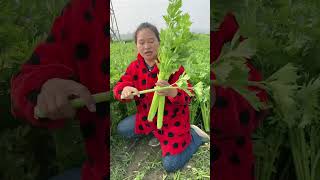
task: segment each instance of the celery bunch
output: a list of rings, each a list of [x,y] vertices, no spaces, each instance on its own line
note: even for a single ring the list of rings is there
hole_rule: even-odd
[[[165,80],[167,81],[171,74],[177,71],[179,68],[185,61],[188,56],[188,50],[187,43],[190,41],[191,37],[190,27],[191,25],[190,17],[188,13],[183,14],[181,10],[182,4],[182,0],[169,0],[169,5],[167,9],[167,15],[163,16],[167,26],[167,28],[160,31],[160,37],[161,41],[158,56],[159,61],[157,64],[159,69],[158,80]],[[155,115],[158,110],[157,117],[157,127],[159,130],[162,126],[164,108],[165,102],[165,96],[160,96],[155,92],[152,102],[151,107],[149,111],[148,117],[148,121],[152,121]]]

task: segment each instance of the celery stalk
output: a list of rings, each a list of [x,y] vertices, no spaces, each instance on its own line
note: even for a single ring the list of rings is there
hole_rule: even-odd
[[[162,128],[163,122],[164,109],[165,103],[165,96],[160,96],[159,99],[159,104],[157,118],[157,128],[160,129]]]
[[[159,103],[159,95],[156,93],[154,93],[154,94],[151,105],[148,115],[148,121],[151,122],[152,122],[155,115],[157,111]]]
[[[92,95],[96,103],[98,103],[108,101],[110,100],[110,92],[101,92],[103,93],[99,93]],[[85,106],[85,102],[80,98],[78,98],[70,101],[72,107],[76,108],[80,108]],[[40,111],[36,106],[34,109],[34,113],[36,117],[40,118],[44,118],[47,117],[45,113]]]

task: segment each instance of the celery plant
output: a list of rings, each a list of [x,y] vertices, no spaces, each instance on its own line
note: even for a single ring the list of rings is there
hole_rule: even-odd
[[[180,66],[184,63],[188,54],[188,48],[187,44],[190,40],[191,36],[190,27],[191,26],[190,17],[187,13],[183,14],[181,10],[182,4],[182,0],[169,0],[169,5],[167,9],[167,15],[163,16],[167,26],[167,28],[160,31],[160,37],[161,41],[158,56],[159,61],[157,64],[159,69],[158,80],[168,80],[171,74],[178,70]],[[165,105],[165,97],[163,96],[158,97],[159,95],[155,92],[152,102],[151,107],[149,111],[148,118],[149,121],[152,121],[158,109],[157,118],[157,127],[159,130],[162,126],[164,105]]]

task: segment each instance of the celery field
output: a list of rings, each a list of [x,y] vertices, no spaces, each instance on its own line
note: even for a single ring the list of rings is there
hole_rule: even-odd
[[[209,179],[210,171],[210,157],[209,153],[210,149],[210,144],[206,144],[199,148],[198,152],[194,155],[184,169],[173,174],[167,174],[162,166],[161,159],[161,153],[160,146],[156,147],[148,146],[148,141],[151,137],[147,137],[134,143],[132,140],[127,140],[119,136],[116,132],[116,128],[119,122],[126,117],[135,113],[135,103],[132,102],[124,104],[114,100],[112,100],[110,105],[111,111],[111,144],[110,148],[111,166],[111,179],[193,179],[197,177],[200,179]],[[209,104],[210,66],[210,39],[209,35],[203,34],[193,34],[192,41],[188,43],[192,50],[185,66],[186,73],[190,76],[190,81],[192,85],[203,82],[203,96],[194,97],[190,106],[191,115],[190,122],[205,130],[209,133],[209,127],[205,128],[205,124],[209,125]],[[112,42],[110,52],[110,88],[112,89],[116,83],[124,73],[130,62],[136,59],[137,52],[133,41],[127,42]]]
[[[255,159],[255,180],[318,180],[320,176],[320,113],[320,62],[320,43],[320,4],[318,0],[298,1],[279,0],[269,1],[250,0],[244,1],[229,1],[215,0],[211,5],[211,30],[216,31],[226,12],[233,12],[239,25],[239,34],[247,38],[251,45],[243,48],[241,54],[250,54],[248,59],[263,74],[263,80],[257,84],[267,90],[269,97],[268,107],[269,113],[268,117],[261,122],[259,127],[252,136]],[[225,84],[231,88],[243,86],[248,86],[248,82],[244,76],[231,77],[223,78]],[[221,72],[231,72],[231,68],[227,69],[221,66],[215,68]],[[250,101],[255,108],[259,106],[258,102]],[[250,96],[249,93],[239,94]],[[225,47],[229,48],[227,43]]]

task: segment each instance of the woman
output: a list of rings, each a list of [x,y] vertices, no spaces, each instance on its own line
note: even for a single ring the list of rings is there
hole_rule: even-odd
[[[160,96],[166,96],[166,101],[164,113],[163,127],[158,130],[156,126],[156,116],[151,123],[147,119],[148,113],[154,93],[140,94],[139,96],[138,91],[152,88],[155,86],[167,86],[174,83],[184,71],[183,66],[169,78],[169,81],[157,80],[157,75],[159,70],[156,64],[157,58],[157,53],[160,41],[159,33],[156,27],[148,23],[142,23],[137,29],[135,33],[135,42],[138,52],[137,59],[132,62],[128,67],[125,73],[120,80],[115,86],[113,90],[116,99],[123,102],[127,102],[134,99],[137,106],[137,114],[129,117],[120,122],[118,126],[118,132],[122,135],[128,138],[132,138],[138,135],[151,133],[159,140],[162,151],[162,160],[165,170],[169,172],[173,172],[183,167],[204,141],[209,139],[209,136],[200,129],[193,125],[190,131],[189,113],[189,109],[188,105],[191,99],[186,92],[179,89],[175,89],[165,90],[157,92]],[[138,93],[138,97],[133,95]]]
[[[216,94],[214,107],[211,111],[213,135],[212,142],[213,148],[211,152],[213,174],[214,180],[254,180],[254,158],[252,148],[251,135],[258,124],[266,115],[266,111],[256,112],[245,99],[236,92],[230,89],[215,87],[215,92]],[[214,32],[211,37],[212,45],[212,54],[211,61],[216,61],[219,56],[224,43],[230,42],[238,29],[238,25],[234,16],[229,12],[225,17],[218,30]],[[249,80],[254,81],[260,81],[262,78],[260,74],[251,64],[247,63],[250,70]],[[267,96],[266,92],[250,87],[251,90],[258,91],[258,96],[261,101],[267,101]],[[211,79],[214,79],[214,74],[211,74]]]

